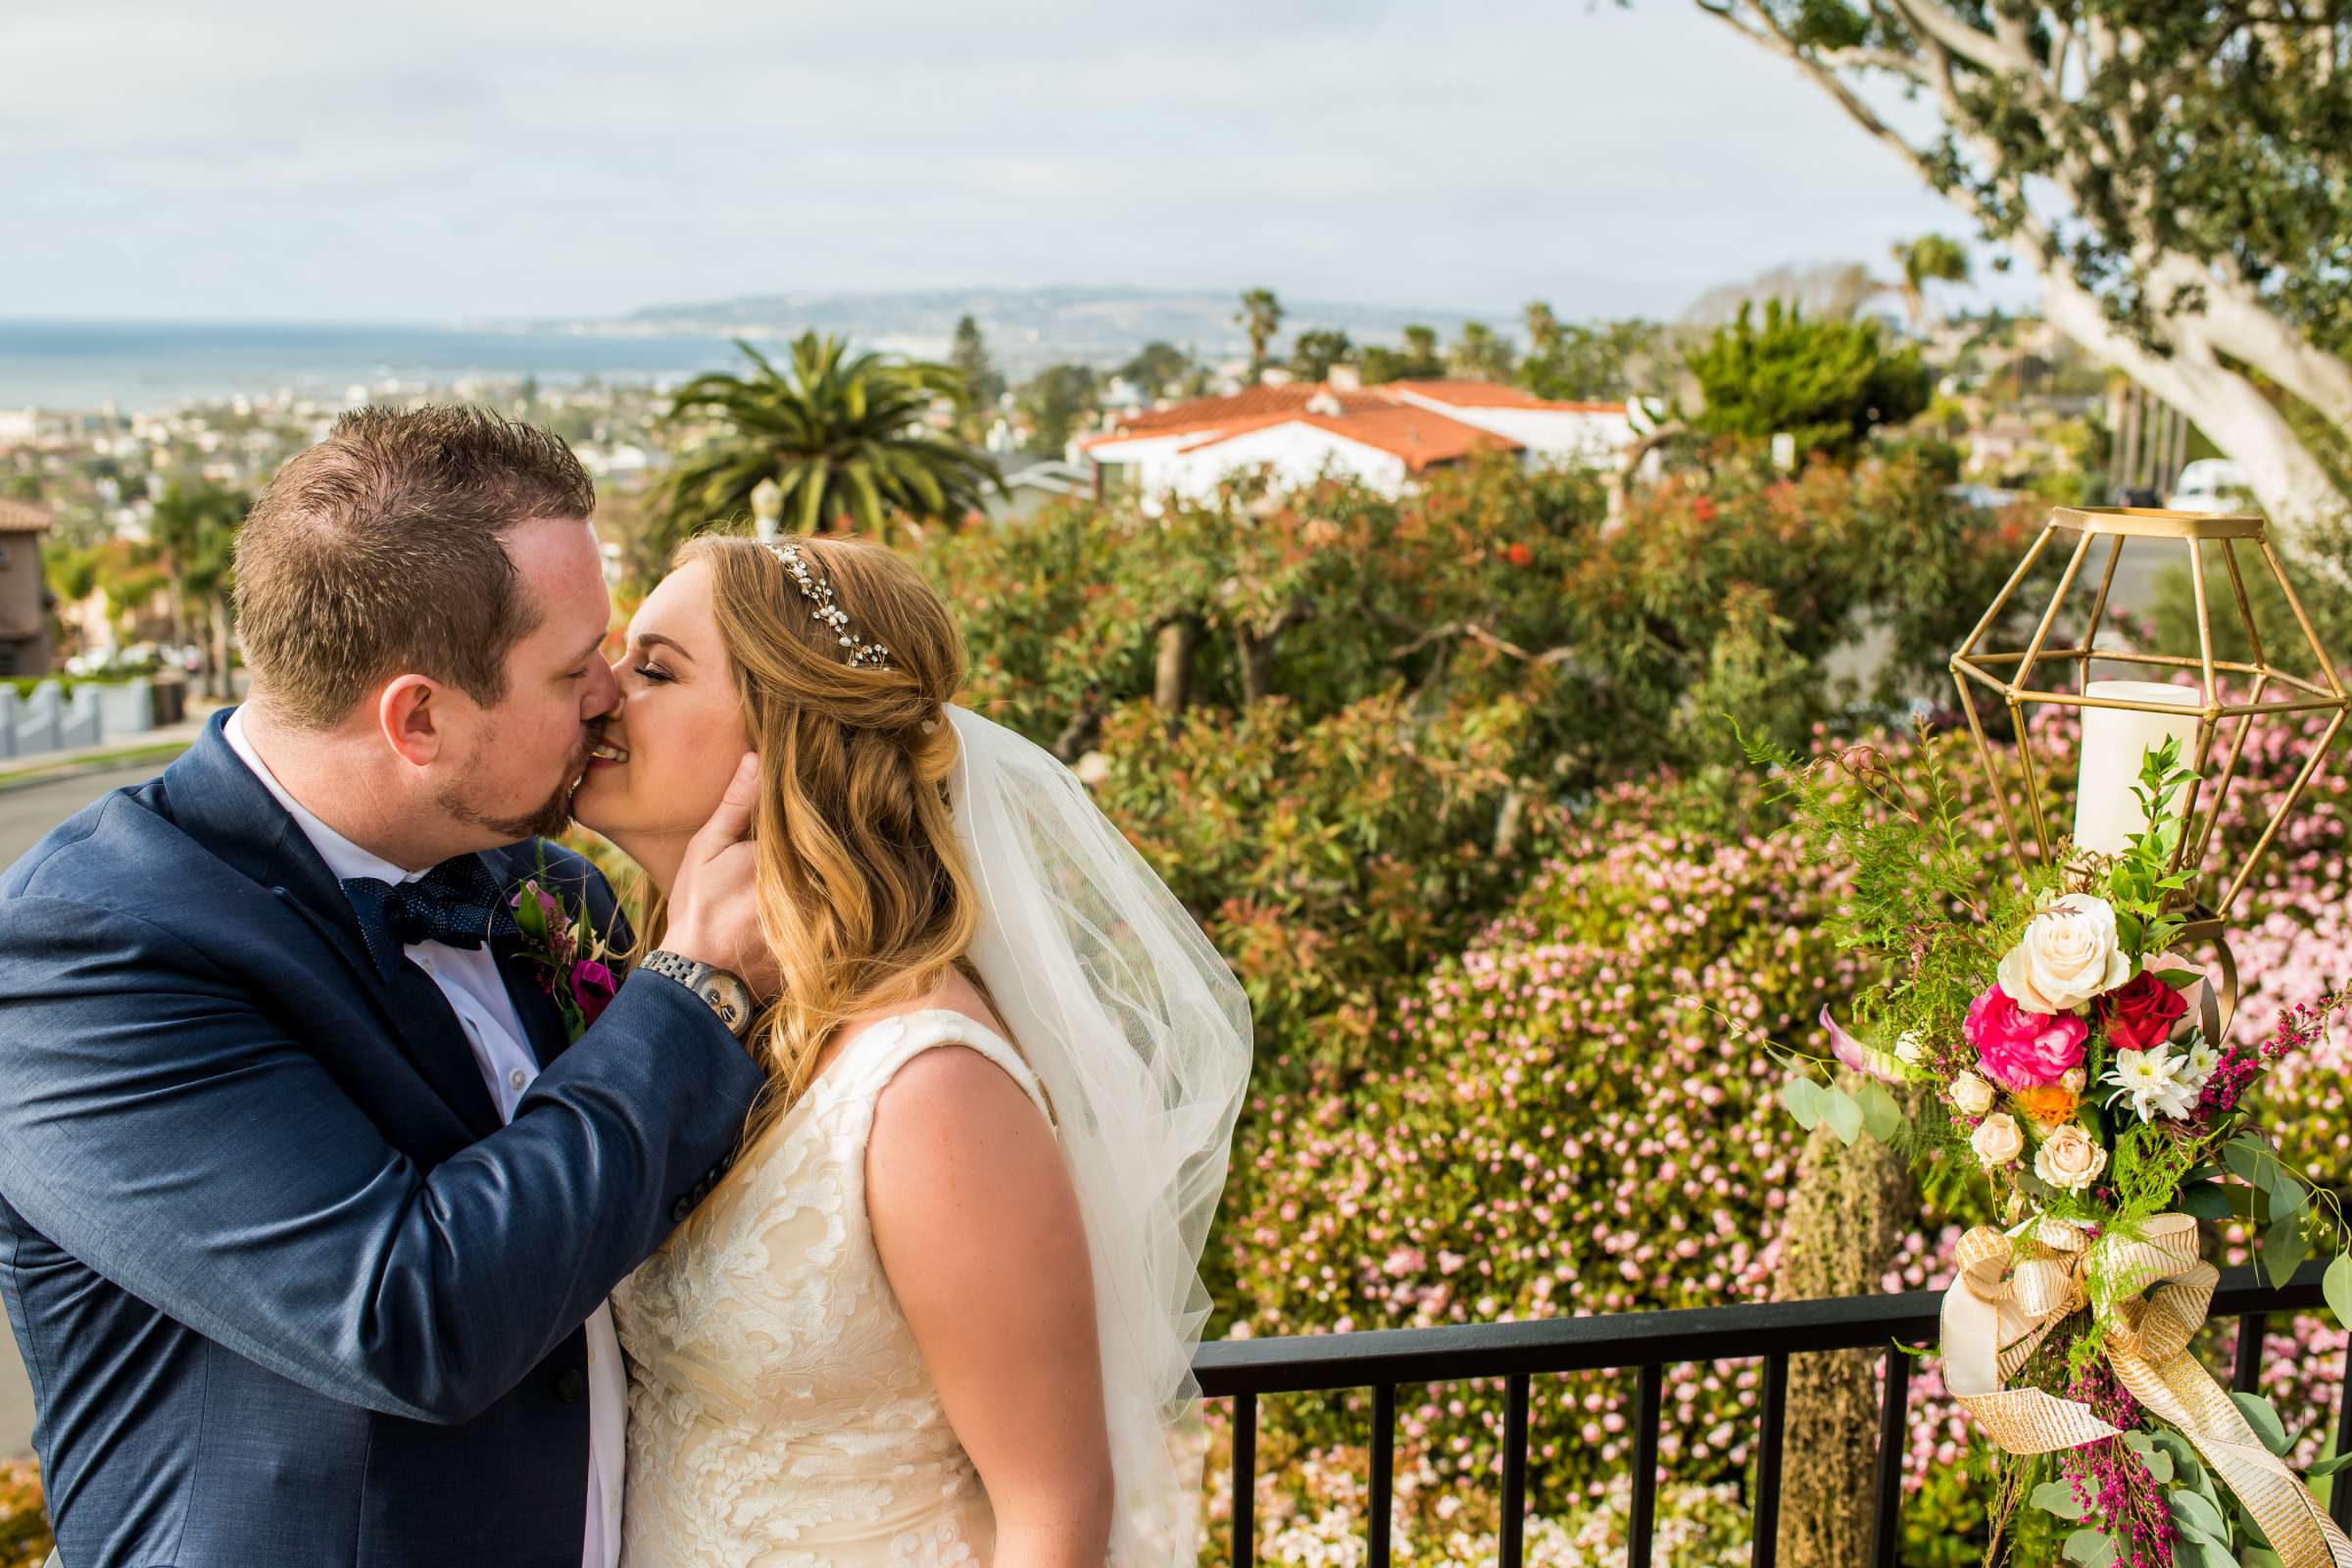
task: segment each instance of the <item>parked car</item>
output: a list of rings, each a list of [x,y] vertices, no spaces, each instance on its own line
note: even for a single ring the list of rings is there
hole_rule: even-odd
[[[2223,514],[2254,510],[2251,487],[2243,468],[2227,459],[2199,459],[2184,465],[2174,492],[2167,503],[2172,510],[2207,514]]]

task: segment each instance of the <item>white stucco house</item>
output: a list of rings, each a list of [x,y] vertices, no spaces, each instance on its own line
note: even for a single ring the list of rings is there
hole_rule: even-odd
[[[1352,478],[1385,495],[1398,494],[1429,468],[1488,453],[1514,453],[1525,466],[1608,466],[1637,438],[1624,405],[1543,400],[1514,387],[1480,381],[1419,380],[1365,387],[1335,381],[1252,386],[1231,396],[1195,399],[1128,416],[1114,429],[1075,442],[1077,454],[1095,466],[1101,495],[1141,494],[1149,505],[1157,498],[1204,499],[1233,475],[1263,468],[1282,484],[1299,484],[1327,474]]]

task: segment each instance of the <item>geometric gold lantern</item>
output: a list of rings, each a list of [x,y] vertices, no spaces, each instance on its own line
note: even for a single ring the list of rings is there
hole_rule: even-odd
[[[2058,508],[1950,664],[2012,853],[2023,869],[2028,850],[1995,768],[1974,688],[1999,693],[2012,717],[2024,771],[2024,810],[2038,860],[2122,845],[2054,837],[2046,812],[2047,791],[2028,742],[2029,710],[2046,706],[2080,710],[2084,722],[2083,780],[2075,829],[2085,839],[2116,832],[2108,817],[2085,821],[2094,794],[2112,795],[2115,779],[2138,771],[2138,740],[2162,729],[2180,736],[2181,758],[2195,772],[2172,870],[2190,869],[2193,881],[2177,899],[2184,919],[2183,940],[2216,945],[2223,963],[2222,1028],[2236,1001],[2236,974],[2223,934],[2228,913],[2342,729],[2352,704],[2268,539],[2263,517],[2123,508]],[[2214,832],[2254,724],[2297,723],[2301,715],[2325,712],[2329,718],[2240,865],[2207,866]],[[2128,543],[2135,557],[2185,558],[2194,596],[2199,645],[2193,650],[2133,652],[2096,646]],[[1990,651],[1984,645],[2034,564],[2055,548],[2069,551],[2062,576],[2025,650]],[[2303,634],[2285,668],[2274,664],[2263,643],[2246,590],[2246,571],[2256,563],[2277,585]],[[2226,574],[2229,602],[2253,653],[2250,662],[2216,659],[2213,649],[2215,581],[2211,573],[2217,563]],[[2163,683],[2093,680],[2093,665],[2137,666]]]

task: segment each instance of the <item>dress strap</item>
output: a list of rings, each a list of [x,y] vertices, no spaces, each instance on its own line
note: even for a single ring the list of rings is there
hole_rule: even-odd
[[[845,1048],[844,1056],[855,1056],[855,1080],[868,1097],[877,1096],[903,1066],[927,1050],[949,1045],[966,1047],[985,1056],[1009,1075],[1054,1125],[1056,1118],[1036,1075],[1009,1041],[970,1016],[954,1009],[931,1008],[884,1017],[867,1026]]]

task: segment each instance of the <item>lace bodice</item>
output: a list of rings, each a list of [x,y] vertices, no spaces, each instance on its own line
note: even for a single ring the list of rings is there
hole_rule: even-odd
[[[995,1526],[984,1492],[949,1422],[876,1255],[865,1208],[864,1154],[878,1095],[906,1060],[939,1045],[968,1047],[995,1060],[1044,1108],[1039,1083],[1008,1043],[962,1013],[936,1009],[885,1018],[859,1031],[722,1184],[611,1298],[631,1367],[622,1568],[815,1568],[819,1565],[936,1568],[990,1562]]]

